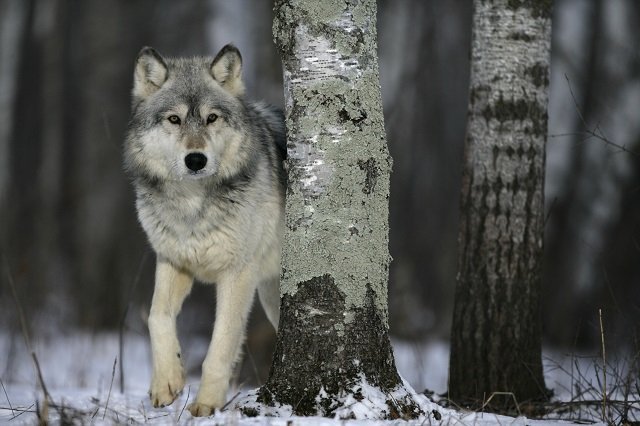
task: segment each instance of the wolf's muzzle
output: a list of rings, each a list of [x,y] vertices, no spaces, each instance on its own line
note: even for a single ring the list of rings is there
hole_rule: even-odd
[[[190,170],[196,172],[202,169],[206,166],[207,162],[207,158],[204,154],[200,153],[189,153],[184,159],[186,167]]]

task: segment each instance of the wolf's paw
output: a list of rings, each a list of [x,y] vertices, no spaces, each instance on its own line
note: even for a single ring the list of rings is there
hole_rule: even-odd
[[[194,401],[188,407],[189,410],[194,417],[200,417],[209,416],[214,413],[215,409],[219,409],[225,406],[226,400],[226,395],[228,379],[225,379],[221,381],[208,381],[203,377],[198,393]]]
[[[211,406],[197,402],[192,402],[194,403],[189,404],[187,408],[194,417],[206,417],[211,415],[216,409],[212,406]]]
[[[178,397],[185,385],[185,379],[182,367],[172,370],[170,374],[158,374],[154,372],[149,395],[153,406],[157,408],[163,407],[169,405]]]

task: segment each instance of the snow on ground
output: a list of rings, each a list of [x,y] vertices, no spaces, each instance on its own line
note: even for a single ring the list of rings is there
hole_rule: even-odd
[[[40,364],[45,383],[56,406],[48,407],[48,413],[54,424],[62,417],[84,423],[99,424],[142,423],[165,424],[190,424],[211,423],[212,418],[194,419],[185,408],[188,399],[193,399],[197,390],[199,377],[190,377],[181,397],[169,407],[156,409],[150,405],[147,392],[150,375],[150,355],[146,337],[128,334],[125,338],[124,365],[125,393],[119,393],[119,368],[114,369],[114,362],[119,356],[118,336],[114,334],[94,335],[76,334],[48,339],[42,338],[33,341],[34,349]],[[20,336],[12,336],[0,333],[0,371],[2,379],[0,393],[0,424],[32,424],[36,422],[36,400],[41,406],[43,399],[42,392],[37,384],[33,363]],[[412,388],[419,392],[427,389],[441,394],[447,389],[448,345],[438,341],[422,343],[393,342],[398,370]],[[577,379],[585,383],[581,389],[599,389],[598,375],[602,373],[595,368],[594,359],[569,356],[559,353],[548,353],[545,362],[547,386],[554,389],[566,401],[575,396]],[[539,426],[557,424],[557,420],[533,421],[523,417],[513,418],[484,413],[469,413],[449,411],[429,401],[420,394],[421,401],[428,412],[436,408],[443,417],[437,422],[432,414],[412,424],[491,425],[522,425]],[[237,410],[227,410],[214,416],[213,421],[217,424],[252,425],[362,425],[407,424],[401,421],[348,420],[290,417],[281,418],[260,416],[253,418],[242,417]],[[358,408],[361,418],[365,418],[377,401],[371,400],[371,406],[364,404]],[[232,405],[246,397],[246,393],[239,393],[237,389],[232,389],[229,396],[233,398]]]

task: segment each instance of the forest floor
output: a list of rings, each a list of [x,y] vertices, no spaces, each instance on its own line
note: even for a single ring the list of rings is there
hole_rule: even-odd
[[[631,424],[640,421],[640,379],[637,370],[623,358],[608,357],[606,372],[598,354],[568,354],[557,351],[545,351],[544,357],[546,386],[554,391],[553,401],[546,406],[545,413],[535,420],[515,412],[513,417],[445,408],[447,383],[448,345],[437,341],[419,343],[393,342],[398,371],[409,385],[420,392],[417,397],[429,415],[408,423],[401,420],[385,421],[367,419],[367,407],[362,405],[357,420],[328,419],[319,417],[244,417],[238,410],[227,409],[210,418],[193,418],[185,408],[197,391],[199,377],[189,377],[187,386],[178,400],[168,407],[160,409],[151,407],[147,394],[150,373],[148,344],[146,338],[138,335],[125,335],[123,358],[124,393],[120,391],[119,338],[117,334],[74,334],[66,337],[42,338],[33,341],[33,349],[41,369],[44,383],[50,395],[49,403],[45,403],[44,393],[38,381],[34,362],[19,335],[0,334],[0,363],[1,383],[0,398],[0,425],[37,424],[44,410],[50,424],[176,424],[293,425],[381,425],[386,424],[505,425],[598,424]],[[239,401],[248,390],[234,385],[228,397]],[[603,401],[606,421],[602,421]],[[605,399],[603,389],[608,391]],[[196,363],[195,359],[186,362]]]

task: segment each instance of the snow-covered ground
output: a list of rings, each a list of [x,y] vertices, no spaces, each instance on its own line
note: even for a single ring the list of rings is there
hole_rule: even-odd
[[[48,413],[54,424],[62,416],[68,416],[67,420],[95,424],[131,423],[189,424],[210,423],[212,419],[194,419],[185,408],[188,399],[193,399],[198,387],[198,377],[190,377],[184,392],[172,406],[161,409],[152,408],[146,395],[150,376],[149,350],[146,338],[138,335],[125,335],[124,362],[125,393],[120,393],[119,366],[113,367],[119,356],[118,334],[89,335],[75,334],[64,337],[34,339],[33,344],[42,372],[44,381],[56,406],[48,406]],[[35,424],[37,408],[43,403],[43,394],[37,381],[33,362],[20,335],[0,334],[0,370],[2,380],[0,392],[0,424]],[[446,390],[449,348],[444,342],[417,343],[394,342],[394,350],[398,369],[407,382],[418,392],[429,390],[439,394]],[[602,372],[597,358],[581,357],[548,351],[545,355],[545,372],[547,384],[561,400],[568,401],[579,396],[585,399],[600,399]],[[541,425],[556,424],[556,420],[533,421],[523,417],[513,418],[484,413],[468,413],[449,411],[420,396],[425,408],[438,410],[442,417],[438,422],[432,415],[413,423],[422,424],[501,425]],[[404,421],[345,420],[317,418],[242,417],[237,410],[226,410],[212,418],[216,424],[307,425],[339,425],[400,424]],[[623,378],[625,365],[609,370],[609,387]],[[239,401],[243,396],[239,389],[232,389],[229,396]],[[593,414],[579,416],[574,413],[563,418],[581,418],[594,419]],[[362,418],[366,418],[367,405],[360,407]]]

